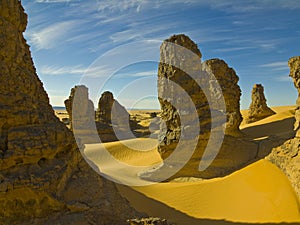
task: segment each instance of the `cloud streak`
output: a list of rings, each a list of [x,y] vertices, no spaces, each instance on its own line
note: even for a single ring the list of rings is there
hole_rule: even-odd
[[[71,31],[77,26],[78,26],[79,22],[78,20],[73,20],[75,21],[65,21],[56,23],[42,29],[38,31],[33,31],[28,33],[29,41],[33,46],[39,50],[42,49],[50,49],[60,45],[64,43],[66,38],[70,35]]]
[[[275,71],[288,70],[288,66],[286,61],[278,61],[280,62],[276,62],[264,64],[259,66],[260,67],[264,68],[268,68],[272,70],[273,71]]]
[[[81,74],[85,73],[86,69],[81,65],[77,66],[70,67],[62,66],[64,67],[47,66],[42,67],[40,71],[42,73],[40,74],[49,75],[60,75],[73,74],[73,75],[77,74]]]

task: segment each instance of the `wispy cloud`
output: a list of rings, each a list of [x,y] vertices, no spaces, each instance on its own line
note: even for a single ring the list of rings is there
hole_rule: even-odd
[[[236,47],[222,48],[214,50],[216,52],[227,52],[240,51],[252,49],[255,49],[255,47],[247,46],[243,46],[245,47]]]
[[[152,76],[156,76],[157,72],[157,70],[151,70],[147,71],[143,71],[139,72],[135,71],[123,73],[118,73],[117,75],[118,79],[120,77],[143,77]]]
[[[32,44],[38,49],[50,49],[58,45],[60,45],[64,42],[65,38],[69,36],[70,32],[78,25],[79,21],[65,21],[63,22],[59,22],[48,26],[38,31],[33,31],[29,33],[28,32],[29,42]]]
[[[272,70],[273,71],[288,70],[288,66],[286,61],[278,61],[280,62],[276,62],[264,64],[259,66],[259,67],[268,68]]]
[[[35,0],[36,2],[41,3],[68,3],[72,1],[73,0]]]
[[[77,65],[79,66],[68,67],[64,66],[65,67],[48,66],[46,66],[42,67],[40,71],[42,74],[49,75],[58,75],[75,74],[83,74],[86,70],[86,68],[81,65]]]
[[[280,76],[275,78],[276,81],[283,82],[292,82],[292,78],[287,75],[283,76]]]

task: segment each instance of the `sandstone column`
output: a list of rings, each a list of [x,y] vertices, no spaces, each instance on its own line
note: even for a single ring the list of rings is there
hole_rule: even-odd
[[[246,119],[246,123],[251,123],[262,119],[272,115],[276,113],[275,112],[267,106],[266,99],[264,93],[264,87],[260,84],[256,84],[253,86],[252,93],[252,97],[251,95],[252,101],[249,108],[248,116]]]

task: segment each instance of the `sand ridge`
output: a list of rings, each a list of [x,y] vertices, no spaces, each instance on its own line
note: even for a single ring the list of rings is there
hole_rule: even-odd
[[[152,199],[191,217],[201,219],[224,220],[237,222],[258,223],[272,222],[276,223],[283,222],[300,222],[299,207],[298,199],[286,176],[274,165],[265,160],[260,160],[248,166],[225,177],[206,180],[187,178],[178,179],[174,182],[151,184],[145,182],[146,186],[136,186],[131,188],[141,194],[144,199]],[[136,166],[136,170],[129,170],[122,174],[129,177],[123,177],[123,179],[132,179],[132,183],[140,179],[137,175],[143,169],[148,168],[161,162],[160,157],[155,148],[156,143],[154,139],[141,138],[119,142],[112,142],[104,144],[97,144],[87,145],[85,150],[86,156],[97,164],[97,158],[101,152],[106,150],[118,160],[122,162]],[[286,106],[272,108],[277,114],[256,122],[242,126],[242,130],[252,129],[254,130],[248,131],[248,135],[255,134],[260,127],[275,123],[271,133],[281,135],[282,127],[289,130],[291,129],[292,123],[288,120],[293,118],[293,112],[294,106]],[[107,160],[107,165],[103,164],[99,165],[103,172],[111,173],[117,177],[121,168],[110,166]],[[143,203],[136,202],[136,198],[126,190],[122,190],[123,195],[128,198],[132,205],[137,207]],[[166,211],[160,209],[157,215],[169,219],[176,222],[176,218],[171,218]],[[149,210],[153,216],[155,206],[150,204],[148,206],[143,200],[144,210]],[[136,150],[142,147],[142,151]]]

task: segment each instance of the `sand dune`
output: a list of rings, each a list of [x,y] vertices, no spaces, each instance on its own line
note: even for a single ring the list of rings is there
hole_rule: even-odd
[[[155,199],[188,215],[197,218],[211,219],[220,220],[224,219],[237,222],[300,222],[299,212],[297,198],[289,182],[283,173],[275,166],[265,160],[261,160],[249,166],[226,177],[208,180],[191,182],[176,182],[156,184],[152,186],[133,188],[149,197]]]
[[[197,224],[198,219],[202,221],[231,221],[245,223],[268,223],[291,222],[300,224],[299,205],[298,199],[293,190],[287,178],[277,167],[265,160],[258,161],[226,177],[207,180],[191,179],[179,179],[175,182],[152,184],[142,180],[136,175],[141,171],[151,168],[155,165],[159,165],[161,161],[155,147],[156,143],[154,139],[136,139],[120,142],[114,142],[103,144],[94,144],[86,145],[85,153],[88,158],[98,165],[102,173],[106,173],[115,178],[121,180],[134,184],[143,185],[148,186],[131,187],[134,189],[120,188],[124,196],[128,198],[132,205],[154,216],[158,216],[163,217],[180,224]],[[260,121],[247,125],[242,126],[244,132],[255,139],[263,136],[276,135],[283,135],[291,130],[293,122],[293,106],[289,107],[280,107],[274,108],[277,114]],[[122,163],[115,164],[110,161],[112,158],[120,160]],[[183,223],[183,217],[185,222],[191,219],[191,223]],[[134,167],[127,168],[128,164]],[[142,147],[142,151],[137,150]],[[173,209],[174,214],[170,213]],[[205,222],[202,224],[210,224]]]

